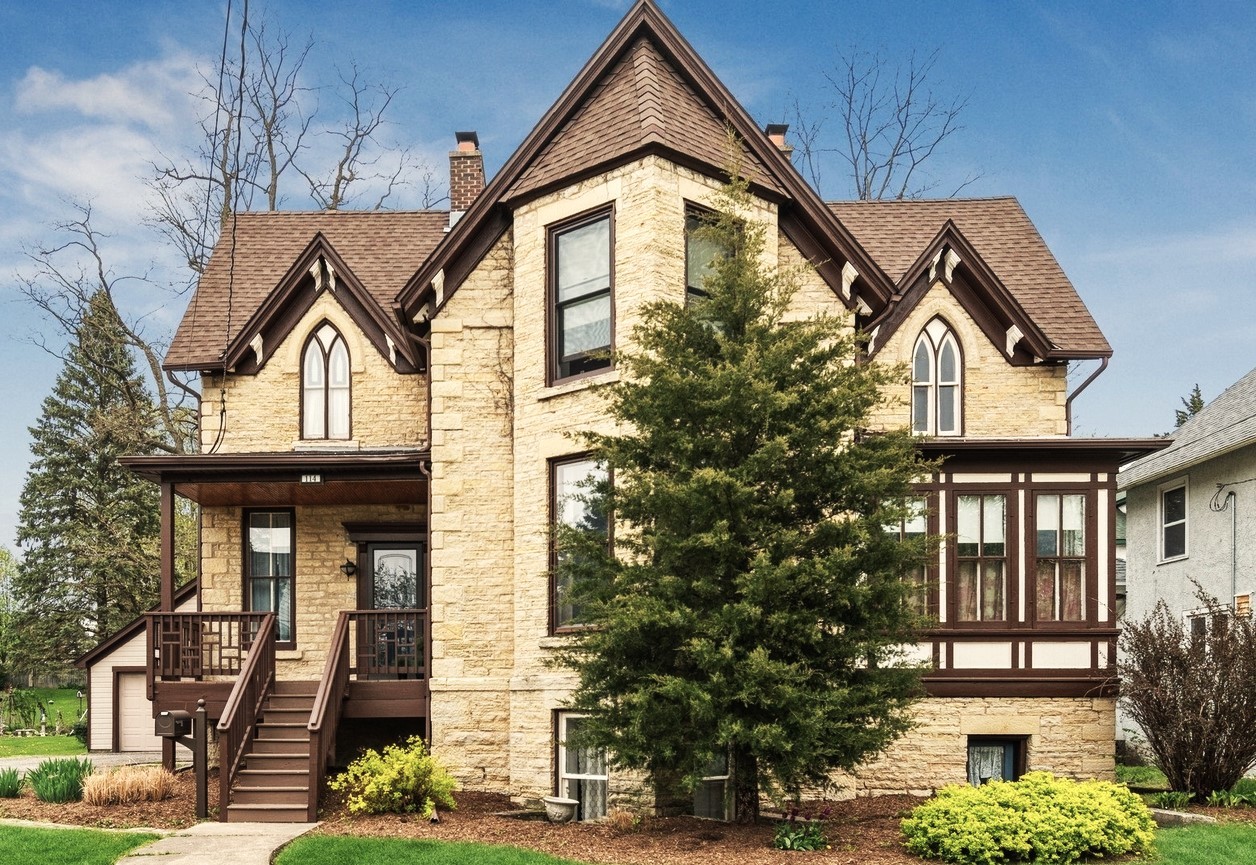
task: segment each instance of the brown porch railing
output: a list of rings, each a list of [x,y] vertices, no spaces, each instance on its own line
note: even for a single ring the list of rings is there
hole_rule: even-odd
[[[317,806],[326,777],[326,768],[334,757],[338,728],[351,679],[416,679],[425,677],[424,634],[428,616],[427,610],[404,609],[396,610],[340,611],[323,671],[315,697],[308,726],[310,743],[308,821],[317,820]]]
[[[251,613],[233,612],[207,613],[155,612],[147,614],[147,677],[148,699],[154,700],[154,681],[199,680],[208,677],[235,677],[239,675],[265,618],[274,614],[261,612]]]
[[[226,822],[231,786],[242,764],[262,707],[270,692],[274,689],[276,664],[275,649],[275,617],[273,613],[265,613],[252,641],[238,678],[225,706],[217,727],[219,738],[220,820]]]

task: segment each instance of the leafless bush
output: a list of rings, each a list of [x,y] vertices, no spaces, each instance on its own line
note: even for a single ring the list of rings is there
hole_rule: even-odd
[[[1120,666],[1122,704],[1141,728],[1146,744],[1174,790],[1189,791],[1197,798],[1215,790],[1229,790],[1256,762],[1256,627],[1250,616],[1237,616],[1200,591],[1200,607],[1206,608],[1205,627],[1185,629],[1181,619],[1162,602],[1146,618],[1127,625],[1121,636],[1122,659]]]
[[[83,785],[83,801],[91,805],[105,805],[128,804],[143,801],[160,801],[174,795],[175,778],[172,773],[160,766],[124,766],[103,774],[94,774],[85,779]]]

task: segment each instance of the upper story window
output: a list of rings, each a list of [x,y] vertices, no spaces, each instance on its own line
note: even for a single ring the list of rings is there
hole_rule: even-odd
[[[711,271],[711,264],[722,255],[726,255],[728,251],[713,239],[698,230],[707,224],[708,214],[691,208],[686,211],[685,223],[686,303],[691,303],[695,300],[705,298],[707,293],[703,286],[704,279]]]
[[[348,350],[341,334],[329,323],[323,322],[307,340],[302,359],[302,439],[350,439],[350,367]]]
[[[550,230],[549,242],[549,271],[551,308],[552,346],[551,380],[560,380],[611,367],[613,305],[612,298],[612,212],[604,211]]]
[[[1081,621],[1085,619],[1086,515],[1084,494],[1052,494],[1036,495],[1035,517],[1036,593],[1035,612],[1037,621]]]
[[[1184,482],[1160,490],[1161,559],[1166,560],[1185,557],[1187,553],[1187,490]]]
[[[551,517],[554,525],[563,525],[583,531],[599,534],[609,540],[609,523],[607,511],[599,501],[598,486],[608,480],[606,468],[587,456],[550,462],[552,498]],[[555,630],[579,625],[582,621],[581,608],[571,598],[572,585],[569,577],[557,574],[552,582],[552,623]],[[556,542],[552,555],[552,570],[557,571],[559,563],[566,554]]]
[[[1006,497],[1003,493],[956,496],[957,621],[964,622],[1006,621],[1007,615],[1008,568]]]
[[[962,361],[958,343],[952,331],[941,318],[935,318],[928,323],[917,339],[913,353],[911,415],[913,433],[943,436],[960,434],[962,409]]]
[[[906,575],[905,580],[907,587],[906,599],[908,608],[914,614],[922,617],[933,616],[933,601],[929,576],[929,565],[922,562]],[[928,532],[928,508],[926,498],[913,498],[909,501],[910,515],[898,523],[886,526],[886,530],[903,540],[916,540],[925,537]]]

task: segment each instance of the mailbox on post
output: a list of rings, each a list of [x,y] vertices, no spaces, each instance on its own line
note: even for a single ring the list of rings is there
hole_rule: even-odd
[[[192,714],[183,710],[161,711],[155,719],[155,735],[165,738],[174,738],[192,735]]]

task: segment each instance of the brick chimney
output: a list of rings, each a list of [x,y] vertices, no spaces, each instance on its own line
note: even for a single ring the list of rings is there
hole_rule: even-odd
[[[768,124],[765,129],[765,133],[769,139],[777,148],[783,152],[787,159],[792,159],[792,155],[794,148],[786,142],[786,134],[788,130],[788,124]]]
[[[452,227],[471,205],[485,186],[483,155],[479,148],[478,136],[475,131],[460,131],[456,133],[457,148],[449,153],[450,165],[450,227]]]

